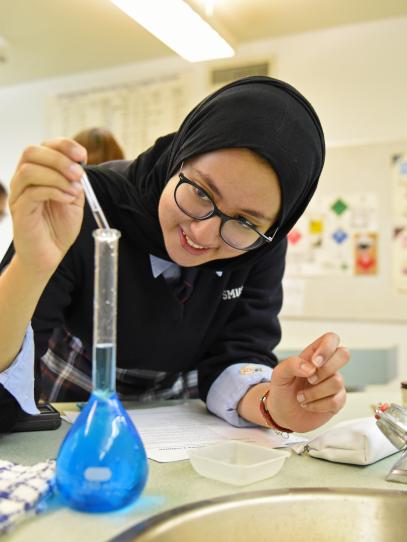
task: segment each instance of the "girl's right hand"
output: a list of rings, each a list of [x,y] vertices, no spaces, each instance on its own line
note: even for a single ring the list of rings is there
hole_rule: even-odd
[[[52,275],[79,233],[83,217],[84,194],[80,180],[83,170],[77,162],[87,160],[86,149],[74,141],[65,138],[46,141],[42,145],[27,147],[23,153],[11,182],[9,204],[13,222],[15,254],[27,270],[39,274]]]

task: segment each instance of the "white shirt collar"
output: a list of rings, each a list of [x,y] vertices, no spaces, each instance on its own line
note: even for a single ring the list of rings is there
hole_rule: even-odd
[[[179,267],[176,263],[162,259],[150,254],[150,260],[152,271],[154,278],[156,278],[171,268],[179,268]]]
[[[154,278],[156,278],[168,270],[172,269],[176,270],[180,267],[174,262],[165,260],[150,254],[150,260],[152,271]],[[219,278],[223,275],[223,271],[214,271]]]

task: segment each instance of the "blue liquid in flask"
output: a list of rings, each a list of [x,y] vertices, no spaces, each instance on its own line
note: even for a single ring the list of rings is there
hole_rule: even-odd
[[[63,442],[57,458],[56,477],[57,486],[64,500],[73,508],[88,512],[106,512],[119,509],[136,500],[140,495],[147,481],[148,467],[145,450],[141,439],[134,425],[117,396],[115,390],[116,346],[115,342],[95,344],[93,350],[93,392]]]

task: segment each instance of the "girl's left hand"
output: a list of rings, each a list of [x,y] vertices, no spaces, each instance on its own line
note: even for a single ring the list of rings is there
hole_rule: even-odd
[[[346,401],[346,394],[343,377],[338,371],[349,361],[349,353],[346,348],[339,346],[340,339],[335,333],[326,333],[311,344],[297,357],[293,356],[283,361],[273,370],[268,399],[268,408],[272,417],[277,424],[297,432],[307,432],[319,427],[325,423],[343,407]]]

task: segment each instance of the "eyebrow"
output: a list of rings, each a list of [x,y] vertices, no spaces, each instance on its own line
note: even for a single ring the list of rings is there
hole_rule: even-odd
[[[209,175],[204,173],[195,167],[191,167],[206,183],[214,194],[219,198],[222,199],[222,195],[219,189],[213,179]],[[263,220],[272,223],[274,222],[274,220],[255,210],[242,208],[239,212],[250,215],[260,220]]]

